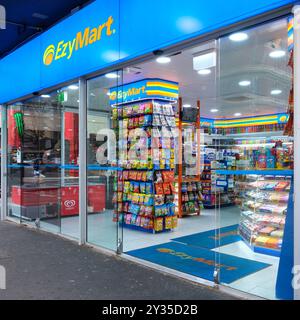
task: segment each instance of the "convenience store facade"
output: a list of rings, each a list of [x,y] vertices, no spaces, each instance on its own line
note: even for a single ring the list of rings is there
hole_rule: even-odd
[[[294,85],[296,89],[300,78],[298,62],[300,58],[300,10],[295,1],[247,1],[236,6],[235,1],[216,1],[208,3],[190,0],[183,4],[178,1],[150,1],[146,3],[139,1],[95,1],[13,52],[0,61],[0,97],[2,121],[1,204],[1,218],[34,226],[75,240],[82,244],[88,243],[121,254],[135,261],[143,261],[125,253],[137,248],[126,246],[126,242],[138,240],[124,236],[124,225],[116,222],[113,211],[114,178],[125,169],[113,160],[105,163],[105,159],[116,159],[115,151],[110,147],[114,138],[111,129],[114,118],[112,111],[116,104],[120,106],[139,101],[179,102],[178,85],[164,73],[138,79],[143,64],[156,58],[175,57],[197,45],[204,45],[203,53],[216,52],[217,57],[211,66],[216,69],[214,82],[209,84],[218,88],[220,52],[225,51],[225,38],[242,30],[258,30],[258,36],[266,29],[276,29],[278,21],[290,21],[294,14],[293,30],[287,27],[286,36],[289,46],[289,54],[293,52]],[[299,209],[299,155],[295,153],[293,167],[273,171],[273,176],[284,175],[294,186],[293,202],[290,208],[288,233],[294,237],[285,241],[284,257],[280,263],[276,284],[280,299],[300,299],[300,289],[292,286],[292,266],[300,265],[298,226],[300,222]],[[275,115],[266,114],[262,117],[254,117],[256,111],[251,110],[253,116],[241,117],[249,128],[254,120],[256,126],[265,125],[281,126],[287,123],[292,114],[273,111]],[[225,263],[222,255],[213,258],[216,271],[212,278],[203,278],[211,285],[227,286],[218,272]],[[297,151],[300,137],[299,112],[295,106],[293,117],[294,122],[293,146]],[[228,126],[228,122],[209,118],[200,114],[203,126],[219,129]],[[216,202],[213,206],[215,223],[210,229],[219,230],[222,226],[220,208]],[[249,170],[233,173],[228,170],[220,170],[219,175],[226,176],[258,175],[257,171]],[[278,49],[285,40],[274,39],[268,50]],[[110,217],[98,217],[95,213],[110,209]],[[149,261],[145,264],[173,272],[171,268],[158,267],[159,263]],[[298,105],[300,97],[298,91],[294,90],[294,106]],[[147,99],[143,95],[148,84],[153,89]],[[166,253],[173,257],[177,252],[167,246]],[[190,279],[201,282],[201,277],[186,275]],[[241,78],[240,86],[248,86],[246,78]],[[185,256],[187,260],[193,260],[193,252]],[[193,51],[193,57],[198,57],[198,48]],[[237,122],[231,117],[226,117],[229,122]],[[185,271],[174,273],[184,277]],[[248,291],[236,285],[237,290]],[[205,259],[207,266],[209,261],[209,254]],[[279,280],[283,276],[290,281]],[[152,64],[148,69],[155,70]],[[224,233],[217,231],[219,237]],[[253,268],[259,268],[258,262]]]

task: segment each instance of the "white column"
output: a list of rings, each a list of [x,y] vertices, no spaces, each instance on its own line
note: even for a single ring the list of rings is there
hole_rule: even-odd
[[[7,216],[7,111],[7,107],[3,105],[1,107],[1,122],[2,120],[1,129],[1,220],[5,220]]]
[[[79,81],[79,244],[83,244],[86,243],[87,213],[87,149],[86,145],[87,141],[87,81],[82,78]]]
[[[294,266],[300,266],[300,5],[298,5],[293,8],[294,18],[294,151],[295,149],[294,156],[294,216]],[[294,298],[300,301],[300,289],[294,288]]]

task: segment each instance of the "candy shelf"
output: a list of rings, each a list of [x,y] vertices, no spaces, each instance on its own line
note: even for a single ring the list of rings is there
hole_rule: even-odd
[[[235,183],[241,209],[241,218],[239,228],[239,233],[246,243],[252,247],[255,252],[276,256],[280,255],[281,248],[284,231],[287,210],[291,183],[291,178],[287,176],[257,175],[238,176]]]
[[[124,227],[142,231],[155,233],[168,231],[177,227],[177,217],[175,213],[174,195],[175,191],[174,178],[175,160],[173,129],[176,125],[173,106],[169,103],[155,100],[150,100],[136,103],[119,104],[113,108],[113,120],[118,139],[118,167],[124,169],[117,174],[114,199],[115,211],[114,220],[122,223]]]

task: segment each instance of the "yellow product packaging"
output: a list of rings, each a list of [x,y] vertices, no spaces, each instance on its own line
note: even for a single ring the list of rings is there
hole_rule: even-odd
[[[166,217],[165,218],[165,229],[172,229],[173,225],[172,221],[172,217],[170,216]]]
[[[163,231],[163,218],[158,218],[154,219],[154,229],[156,232]]]
[[[172,229],[173,229],[177,228],[178,222],[178,218],[179,217],[175,216],[170,217],[172,218]]]

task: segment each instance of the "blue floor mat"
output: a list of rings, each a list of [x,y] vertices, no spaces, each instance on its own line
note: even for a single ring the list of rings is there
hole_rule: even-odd
[[[213,281],[213,274],[215,265],[214,261],[219,261],[220,267],[220,277],[221,283],[228,284],[251,274],[259,271],[270,266],[269,264],[259,262],[234,256],[228,255],[197,247],[193,247],[174,242],[169,242],[163,244],[126,252],[128,254],[135,257],[148,261],[185,273],[208,280]]]
[[[242,240],[238,233],[238,225],[230,225],[232,226],[224,227],[219,229],[215,229],[204,232],[194,234],[173,239],[170,240],[178,242],[188,245],[198,247],[209,249],[213,249],[222,246],[226,245]]]

